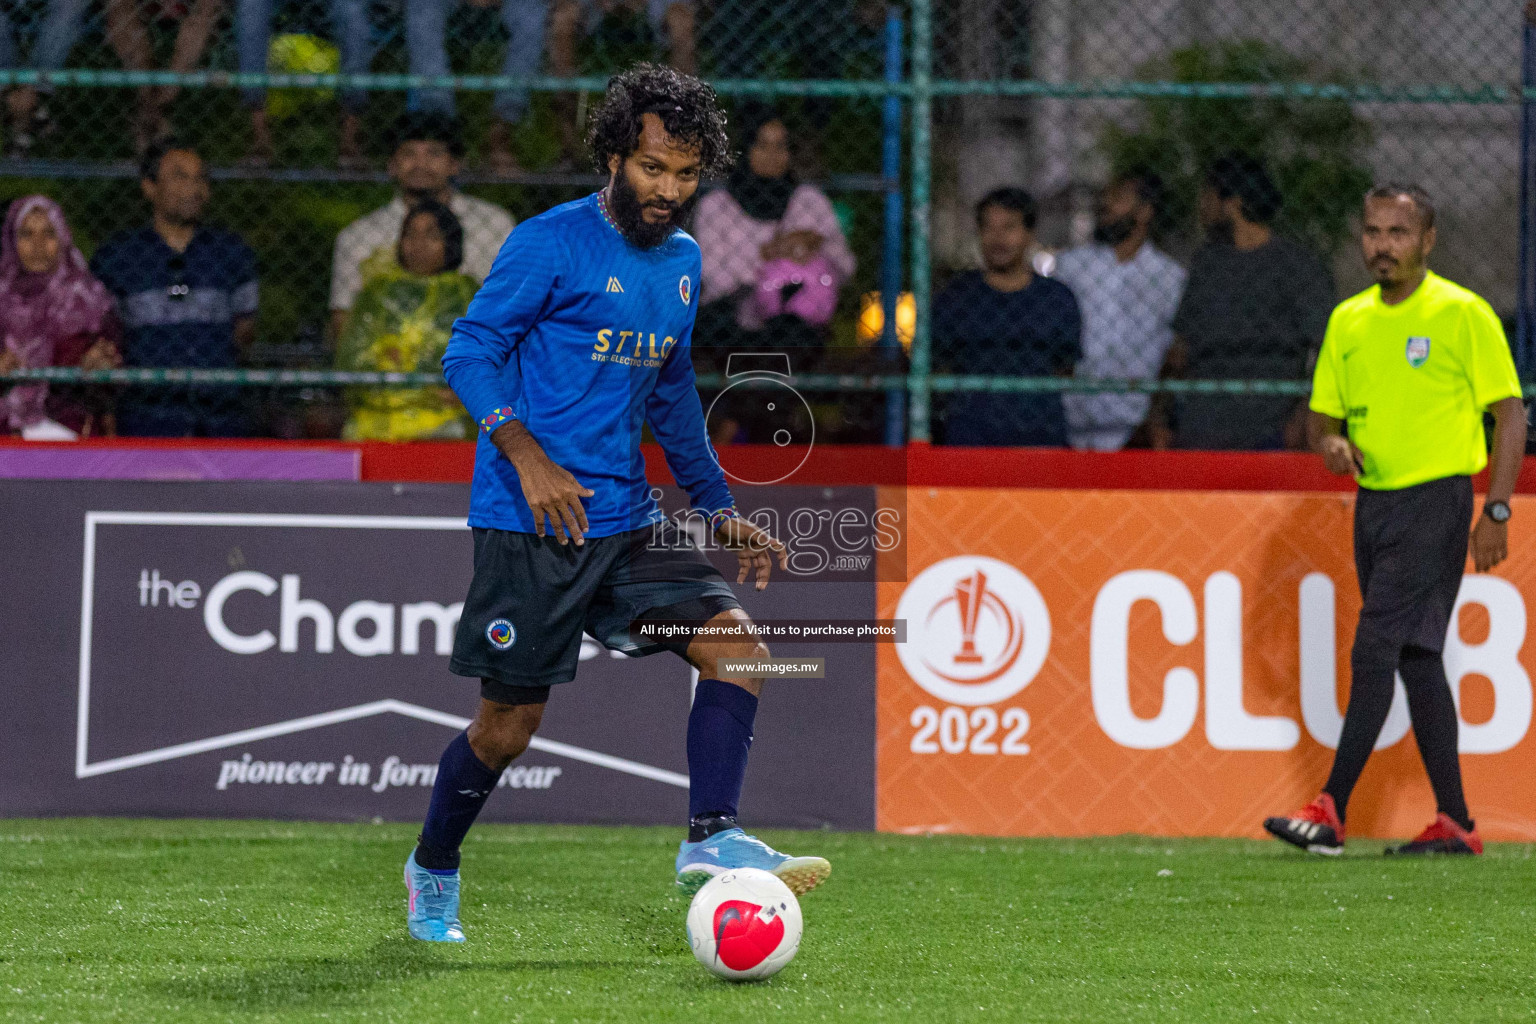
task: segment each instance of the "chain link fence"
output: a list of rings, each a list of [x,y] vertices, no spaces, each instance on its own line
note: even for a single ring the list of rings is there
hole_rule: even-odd
[[[6,0],[0,4],[0,80],[6,83],[0,201],[11,201],[0,262],[1,368],[12,382],[0,427],[12,433],[397,438],[474,436],[436,367],[448,333],[512,224],[599,187],[580,131],[610,72],[645,58],[708,76],[727,103],[740,167],[730,180],[710,183],[690,223],[705,256],[695,348],[706,406],[728,385],[732,353],[785,352],[823,441],[1269,448],[1293,445],[1310,362],[1332,303],[1368,284],[1352,232],[1360,195],[1373,180],[1412,180],[1428,189],[1440,210],[1435,269],[1487,297],[1513,326],[1521,303],[1521,157],[1523,13],[1512,0],[1288,0],[946,0],[410,0]],[[710,421],[717,443],[772,441],[773,423],[724,401]]]
[[[1454,4],[1327,0],[1122,3],[1116,0],[961,1],[936,7],[934,74],[943,78],[933,112],[933,369],[1062,377],[1065,388],[1096,378],[1304,381],[1333,303],[1369,285],[1353,232],[1360,196],[1373,181],[1418,182],[1436,198],[1440,225],[1434,268],[1488,298],[1513,323],[1516,310],[1522,12],[1515,3],[1474,0]],[[1304,385],[1287,397],[1164,397],[1087,393],[936,396],[934,428],[940,439],[1116,448],[1128,444],[1221,448],[1295,447],[1303,438],[1297,410]],[[985,283],[1016,288],[1029,273],[1002,274],[987,265],[1018,265],[1018,249],[1047,280],[1009,295]],[[1021,243],[1004,229],[1021,222],[1029,229]],[[992,192],[1009,185],[1029,195]]]

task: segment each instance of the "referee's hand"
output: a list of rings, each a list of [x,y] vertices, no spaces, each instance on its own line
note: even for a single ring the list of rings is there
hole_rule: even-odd
[[[1324,461],[1326,468],[1334,474],[1358,477],[1364,472],[1363,452],[1346,437],[1337,434],[1325,435],[1319,442],[1318,451]]]
[[[1478,520],[1472,532],[1469,542],[1469,553],[1477,572],[1488,572],[1506,559],[1508,550],[1508,524],[1497,522],[1483,514]]]
[[[516,468],[525,499],[532,513],[537,536],[546,537],[546,518],[551,531],[562,546],[573,540],[578,547],[584,545],[584,533],[589,526],[581,498],[593,496],[594,491],[581,485],[572,474],[552,461],[522,424],[514,420],[504,424],[491,434],[491,440]]]
[[[717,530],[715,536],[727,548],[735,553],[739,563],[738,584],[746,583],[749,573],[755,573],[755,589],[761,591],[766,588],[772,569],[773,557],[776,553],[781,568],[787,571],[787,548],[785,544],[743,518],[733,517],[725,520]]]

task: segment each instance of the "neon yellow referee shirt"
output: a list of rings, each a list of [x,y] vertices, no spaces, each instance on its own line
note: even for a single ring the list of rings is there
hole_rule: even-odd
[[[1490,305],[1474,293],[1431,272],[1409,298],[1395,306],[1383,304],[1378,285],[1342,302],[1332,313],[1315,370],[1310,409],[1346,422],[1349,436],[1365,455],[1359,486],[1375,490],[1395,490],[1450,476],[1476,474],[1488,463],[1483,414],[1489,405],[1522,392],[1503,327]]]

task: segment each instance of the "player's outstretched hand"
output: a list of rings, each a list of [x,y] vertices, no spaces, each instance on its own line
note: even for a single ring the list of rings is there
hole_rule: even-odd
[[[1497,522],[1486,516],[1480,516],[1472,532],[1469,543],[1469,552],[1477,572],[1488,572],[1506,559],[1508,548],[1508,524]]]
[[[595,492],[581,485],[572,474],[549,459],[539,444],[520,422],[510,421],[491,434],[491,440],[516,468],[525,498],[532,513],[537,534],[541,537],[546,536],[546,522],[562,546],[572,539],[579,546],[583,545],[588,522],[581,498],[592,496]]]
[[[787,571],[787,548],[785,544],[743,518],[735,517],[724,521],[716,532],[716,538],[726,547],[736,554],[739,564],[738,583],[746,583],[749,573],[755,573],[755,589],[759,591],[766,589],[771,574],[773,559],[776,554],[781,568]]]

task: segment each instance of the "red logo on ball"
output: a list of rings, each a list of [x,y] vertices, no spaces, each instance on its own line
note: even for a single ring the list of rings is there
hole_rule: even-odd
[[[770,907],[765,911],[760,905],[738,900],[723,902],[716,910],[713,923],[718,960],[731,970],[744,971],[757,966],[777,949],[784,937],[784,924],[777,912],[777,908]]]

